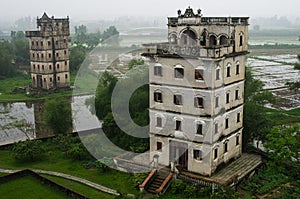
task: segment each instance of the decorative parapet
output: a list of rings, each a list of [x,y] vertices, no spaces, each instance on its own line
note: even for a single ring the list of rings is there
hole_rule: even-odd
[[[173,56],[184,56],[198,58],[198,57],[213,58],[221,58],[226,55],[230,54],[234,52],[234,50],[233,46],[221,46],[211,47],[191,46],[182,46],[174,44],[164,43],[160,43],[158,44],[150,44],[144,45],[145,49],[144,50],[144,54],[146,55],[150,55]]]

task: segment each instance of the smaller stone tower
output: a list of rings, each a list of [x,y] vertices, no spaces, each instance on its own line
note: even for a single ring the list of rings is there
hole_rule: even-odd
[[[69,25],[69,18],[59,19],[53,17],[49,18],[45,12],[42,17],[37,19],[37,27],[40,29],[37,31],[26,31],[26,35],[30,40],[30,59],[31,69],[32,87],[41,90],[53,90],[61,88],[66,88],[70,87],[69,57],[70,45],[68,38],[70,34]]]

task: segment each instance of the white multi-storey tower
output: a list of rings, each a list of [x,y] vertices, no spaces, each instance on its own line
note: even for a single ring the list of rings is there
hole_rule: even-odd
[[[168,18],[168,43],[145,45],[145,55],[151,59],[150,72],[150,158],[158,159],[159,164],[168,166],[174,164],[185,170],[203,175],[210,176],[220,164],[228,162],[230,159],[239,157],[242,151],[243,108],[244,98],[245,61],[248,50],[248,17],[203,17],[199,9],[196,14],[189,7],[184,13],[178,12],[178,16]]]
[[[70,78],[69,59],[69,55],[70,43],[68,38],[70,34],[69,25],[69,18],[58,19],[53,17],[49,18],[45,12],[42,17],[37,19],[37,25],[39,29],[38,31],[26,31],[26,35],[30,40],[29,47],[30,45],[30,58],[32,83],[32,87],[37,89],[44,90],[48,90],[62,88],[66,88],[70,87]]]

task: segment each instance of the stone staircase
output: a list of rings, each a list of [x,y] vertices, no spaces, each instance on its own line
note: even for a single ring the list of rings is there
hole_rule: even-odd
[[[166,190],[168,187],[170,179],[168,178],[172,177],[172,173],[171,173],[169,168],[165,167],[161,169],[157,172],[157,174],[154,178],[152,182],[147,186],[146,191],[153,194],[161,194],[166,191]]]

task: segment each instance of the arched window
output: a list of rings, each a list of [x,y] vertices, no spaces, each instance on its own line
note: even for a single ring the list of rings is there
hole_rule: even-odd
[[[189,29],[187,30],[186,30],[182,33],[181,38],[181,43],[182,45],[186,45],[193,46],[197,44],[197,37],[195,32]]]
[[[202,46],[206,46],[207,32],[205,31],[201,34],[200,41],[200,45]]]
[[[236,75],[239,75],[240,73],[240,62],[238,60],[236,63]]]
[[[224,35],[223,34],[220,38],[220,45],[227,46],[228,44],[228,37],[227,37]]]
[[[239,37],[239,45],[242,46],[243,46],[244,40],[244,36],[243,32],[240,32]]]
[[[174,77],[177,78],[183,78],[184,76],[184,67],[181,65],[176,65],[174,69]]]
[[[226,76],[229,77],[231,76],[231,65],[229,62],[227,65],[226,72]]]
[[[162,76],[162,65],[158,63],[156,65],[155,63],[154,70],[154,75],[157,76]]]
[[[212,47],[217,45],[217,39],[215,35],[211,35],[209,39],[210,43],[209,41],[210,47]]]
[[[172,44],[177,44],[177,35],[175,34],[171,34],[169,38],[169,42]]]

